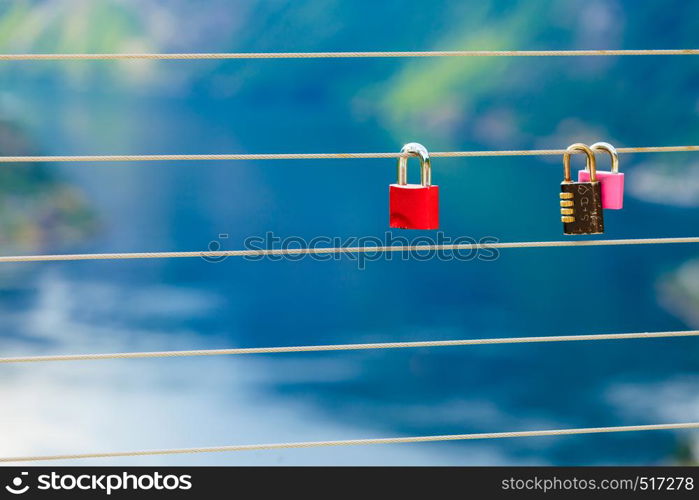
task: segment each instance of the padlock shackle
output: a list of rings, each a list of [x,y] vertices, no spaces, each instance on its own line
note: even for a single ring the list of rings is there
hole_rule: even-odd
[[[422,145],[418,143],[408,143],[403,146],[400,153],[418,157],[420,161],[421,173],[421,186],[431,186],[431,163],[429,154],[426,148]],[[398,158],[397,171],[397,185],[407,185],[407,170],[408,156],[402,156]]]
[[[593,152],[602,151],[606,152],[610,155],[611,159],[611,169],[612,173],[619,174],[619,159],[617,150],[611,144],[604,142],[598,142],[590,146]]]
[[[570,159],[571,155],[579,151],[584,153],[586,156],[586,169],[590,171],[590,182],[597,182],[596,173],[596,160],[595,155],[591,148],[582,143],[576,143],[569,146],[563,156],[564,174],[564,183],[572,183],[571,174]]]

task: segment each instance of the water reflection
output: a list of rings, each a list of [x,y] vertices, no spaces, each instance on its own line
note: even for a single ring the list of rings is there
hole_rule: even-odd
[[[196,358],[5,365],[0,383],[0,399],[4,402],[0,425],[13,431],[6,434],[0,446],[1,456],[68,452],[165,448],[226,444],[356,438],[398,435],[393,428],[413,429],[413,433],[461,432],[565,427],[568,422],[544,417],[531,418],[509,406],[513,395],[501,390],[489,397],[480,390],[455,391],[452,397],[422,402],[417,398],[409,402],[399,394],[381,394],[376,400],[368,390],[354,395],[346,388],[365,388],[373,384],[366,365],[384,362],[385,354],[312,354],[308,355],[236,356]],[[2,340],[2,351],[8,355],[53,353],[108,352],[230,346],[235,332],[200,332],[184,328],[132,327],[144,321],[175,320],[207,315],[226,302],[226,298],[202,289],[158,285],[134,290],[108,282],[70,279],[59,270],[47,268],[36,276],[29,299],[19,300],[13,313],[2,317],[3,327],[19,334]],[[548,463],[546,456],[556,456],[573,444],[546,438],[514,441],[361,447],[355,448],[252,452],[157,458],[164,464],[461,464]],[[616,415],[631,422],[691,420],[699,404],[695,391],[697,378],[685,376],[650,384],[630,382],[609,384],[597,402],[606,400]],[[95,461],[89,463],[153,463],[148,457]],[[488,365],[488,352],[472,351],[481,367]],[[274,386],[288,389],[269,392]],[[404,387],[411,394],[416,388]]]
[[[4,435],[0,448],[2,456],[53,453],[67,451],[99,451],[198,446],[207,445],[348,438],[378,435],[374,427],[359,425],[337,425],[311,405],[261,394],[260,386],[284,381],[299,383],[321,379],[327,383],[355,378],[357,366],[341,360],[272,360],[235,357],[15,365],[4,366],[0,387],[0,399],[4,402],[0,425],[13,431]],[[38,278],[32,306],[18,308],[12,318],[4,317],[3,322],[15,321],[24,325],[21,338],[3,339],[2,348],[9,355],[30,352],[107,352],[137,350],[186,349],[203,345],[224,345],[224,338],[185,330],[134,329],[113,323],[129,323],[129,316],[154,318],[206,314],[217,298],[206,292],[163,286],[131,291],[103,282],[71,282],[58,272],[48,271]],[[431,464],[448,463],[459,456],[456,452],[415,446],[383,447],[361,448],[258,452],[157,458],[160,464],[251,464],[372,463]],[[469,463],[499,463],[502,459],[498,452],[476,445],[466,458]],[[92,461],[88,463],[153,463],[149,458]]]

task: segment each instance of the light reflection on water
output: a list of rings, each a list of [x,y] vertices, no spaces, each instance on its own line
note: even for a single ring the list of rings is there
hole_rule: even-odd
[[[207,358],[10,365],[3,367],[4,375],[0,380],[0,398],[4,403],[0,418],[0,426],[13,431],[4,435],[0,447],[0,456],[10,456],[75,452],[130,450],[272,442],[358,438],[378,435],[375,426],[337,425],[311,405],[261,393],[260,386],[281,381],[302,383],[317,378],[329,383],[355,377],[358,366],[340,360],[271,360],[236,357]],[[137,293],[144,295],[135,308],[123,308],[124,291],[105,283],[75,283],[50,270],[38,279],[36,302],[24,311],[16,311],[14,319],[24,323],[24,338],[3,341],[3,352],[12,355],[29,352],[106,352],[167,349],[187,349],[203,345],[225,344],[221,338],[209,335],[205,340],[194,331],[135,330],[108,324],[116,310],[128,310],[137,314],[203,314],[215,298],[198,291],[155,286]],[[157,457],[161,464],[390,464],[399,464],[498,463],[504,459],[497,451],[481,445],[472,446],[466,457],[454,449],[405,445],[364,448],[296,450]],[[149,457],[127,459],[91,460],[86,463],[154,463]]]
[[[364,405],[368,407],[344,418],[324,404],[319,406],[311,388],[308,395],[277,393],[274,386],[341,387],[365,378],[365,363],[381,363],[381,356],[369,359],[349,353],[320,355],[243,356],[5,365],[0,383],[0,427],[13,430],[5,434],[0,446],[0,455],[9,456],[70,452],[111,451],[253,443],[345,439],[399,435],[391,426],[424,428],[427,422],[449,432],[553,428],[566,426],[566,422],[505,412],[502,395],[490,399],[479,393],[430,403],[391,401],[391,396]],[[231,346],[234,332],[202,334],[190,329],[132,328],[139,318],[205,316],[227,300],[208,291],[160,285],[133,291],[108,282],[69,279],[59,270],[45,268],[33,283],[35,296],[2,320],[21,327],[21,336],[2,340],[2,351],[8,355],[55,353],[110,352]],[[545,456],[555,453],[556,439],[536,439],[485,443],[404,445],[251,452],[88,461],[84,463],[179,464],[456,464],[549,463]],[[652,384],[610,384],[603,396],[623,418],[665,421],[691,420],[697,409],[696,378],[686,376]],[[342,394],[330,399],[345,408]],[[655,398],[647,398],[649,386]]]

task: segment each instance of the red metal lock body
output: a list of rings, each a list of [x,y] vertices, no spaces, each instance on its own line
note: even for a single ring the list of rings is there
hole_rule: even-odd
[[[389,204],[390,228],[430,230],[439,228],[439,187],[431,185],[431,168],[429,154],[424,146],[417,143],[409,143],[402,148],[401,153],[406,153],[410,155],[419,157],[421,168],[421,184],[407,184],[407,157],[400,157],[398,161],[398,183],[389,185]]]
[[[439,228],[439,186],[425,186],[414,184],[401,185],[393,184],[389,186],[390,209],[390,227],[394,228],[431,230]]]

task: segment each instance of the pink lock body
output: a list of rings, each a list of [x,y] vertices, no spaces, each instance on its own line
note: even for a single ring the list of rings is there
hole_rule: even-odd
[[[624,173],[615,173],[608,171],[601,171],[597,170],[596,175],[597,179],[600,183],[601,190],[602,208],[607,209],[623,209],[624,185]],[[578,182],[589,182],[591,173],[587,170],[578,170]]]

